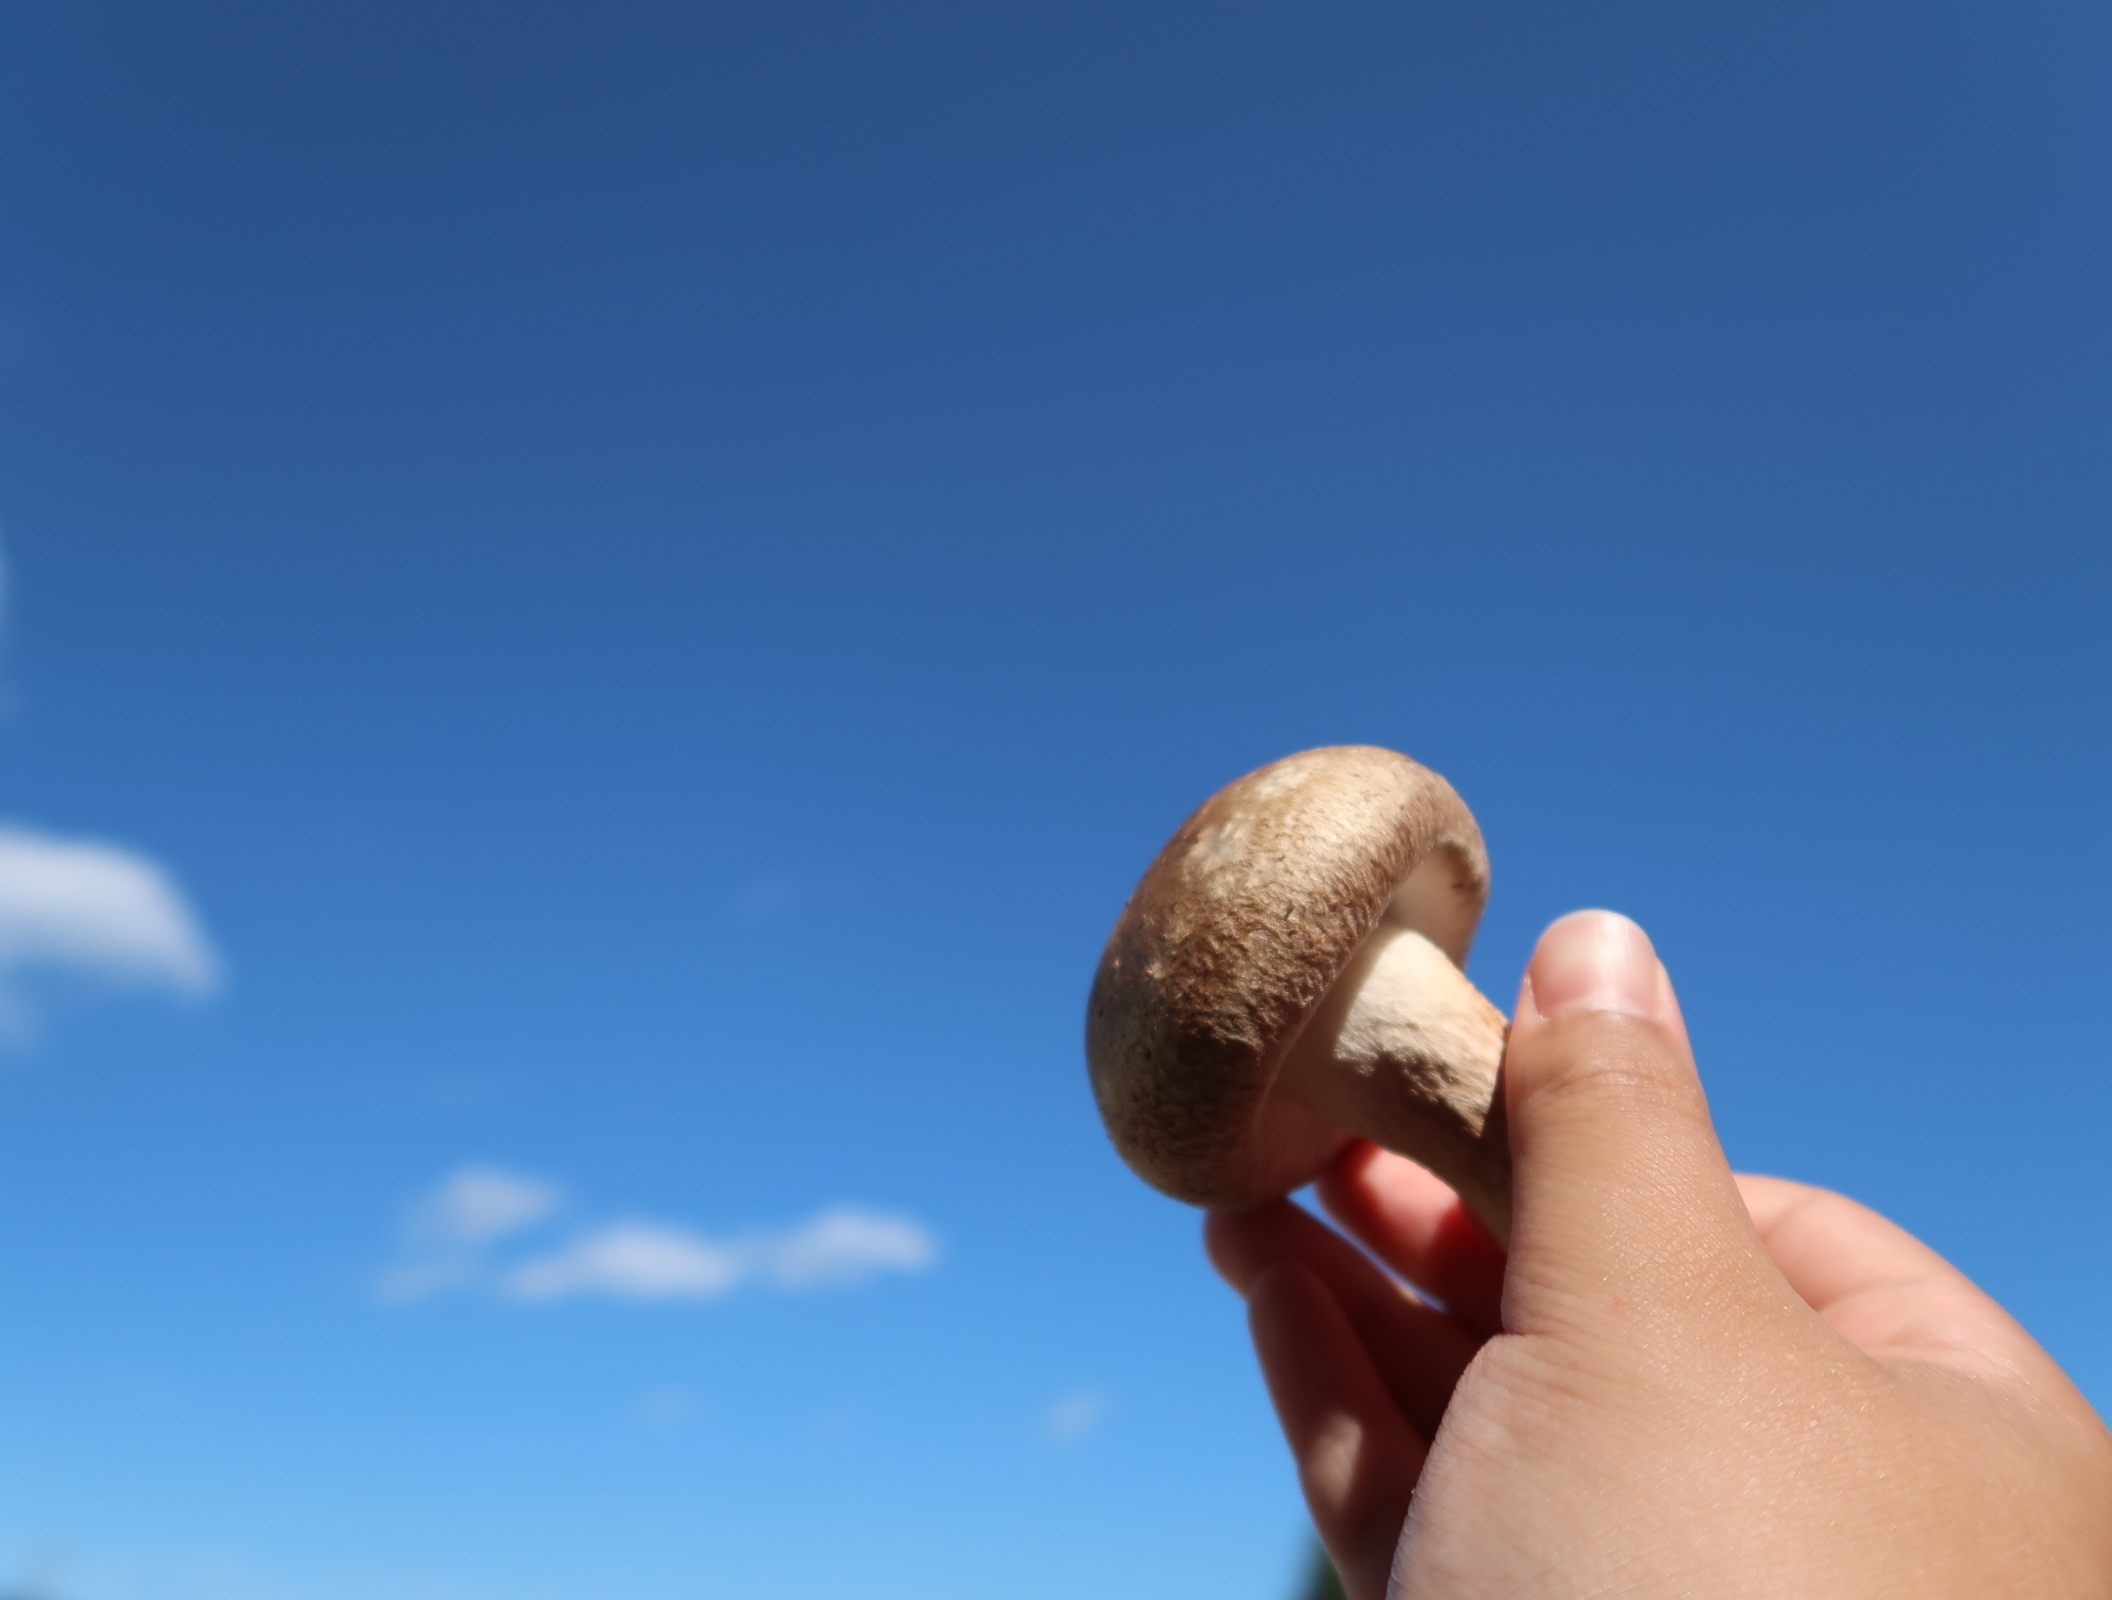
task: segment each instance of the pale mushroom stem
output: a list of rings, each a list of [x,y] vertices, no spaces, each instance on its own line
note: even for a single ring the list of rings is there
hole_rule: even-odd
[[[1407,927],[1384,923],[1359,950],[1295,1043],[1278,1080],[1278,1089],[1341,1128],[1415,1160],[1452,1186],[1500,1242],[1508,1243],[1511,1218],[1511,1169],[1505,1124],[1495,1100],[1507,1028],[1506,1019],[1428,937]]]

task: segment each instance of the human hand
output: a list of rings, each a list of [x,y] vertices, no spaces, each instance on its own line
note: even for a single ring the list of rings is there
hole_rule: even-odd
[[[1247,1298],[1253,1337],[1314,1518],[1352,1600],[1735,1600],[2062,1600],[2112,1596],[2112,1435],[2056,1365],[2010,1317],[1939,1256],[1882,1217],[1836,1194],[1776,1179],[1733,1176],[1716,1139],[1670,982],[1642,930],[1609,913],[1587,911],[1553,924],[1528,966],[1503,1069],[1517,1207],[1509,1259],[1445,1186],[1416,1166],[1364,1144],[1346,1152],[1320,1183],[1325,1207],[1379,1259],[1438,1305],[1413,1296],[1343,1238],[1288,1201],[1208,1219],[1205,1240],[1217,1269]]]

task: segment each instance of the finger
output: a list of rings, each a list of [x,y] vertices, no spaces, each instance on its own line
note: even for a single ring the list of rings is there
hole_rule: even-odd
[[[1298,1264],[1269,1267],[1255,1283],[1249,1298],[1249,1322],[1271,1398],[1295,1460],[1311,1516],[1351,1600],[1383,1600],[1398,1539],[1426,1449],[1397,1412],[1352,1323],[1317,1275]]]
[[[1498,1332],[1505,1257],[1503,1248],[1449,1186],[1422,1166],[1360,1140],[1344,1151],[1321,1176],[1317,1191],[1330,1214],[1389,1267],[1444,1306],[1455,1320],[1483,1339]]]
[[[1889,1220],[1832,1191],[1777,1178],[1740,1174],[1736,1178],[1757,1230],[1792,1286],[1814,1309],[1823,1311],[1880,1283],[1931,1280],[1958,1275],[1938,1254]]]
[[[1217,1269],[1244,1295],[1268,1272],[1282,1266],[1296,1266],[1318,1277],[1353,1328],[1396,1409],[1423,1441],[1433,1437],[1456,1383],[1481,1341],[1444,1313],[1416,1299],[1332,1230],[1290,1202],[1277,1202],[1242,1213],[1211,1213],[1205,1224],[1205,1245]]]
[[[1741,1174],[1736,1179],[1765,1246],[1793,1290],[1843,1336],[1870,1355],[1950,1361],[1957,1356],[1991,1356],[2008,1365],[2041,1358],[2037,1344],[1996,1303],[1942,1256],[1885,1217],[1835,1192],[1782,1179]]]
[[[1529,966],[1506,1051],[1504,1070],[1514,1175],[1515,1218],[1505,1290],[1504,1327],[1527,1333],[1569,1325],[1579,1314],[1624,1331],[1718,1320],[1728,1300],[1756,1297],[1793,1304],[1754,1232],[1713,1129],[1669,979],[1642,929],[1616,914],[1596,910],[1563,917],[1544,934]]]

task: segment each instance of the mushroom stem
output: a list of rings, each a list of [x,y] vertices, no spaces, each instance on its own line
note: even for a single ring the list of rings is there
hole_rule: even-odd
[[[1511,1216],[1511,1171],[1506,1128],[1496,1096],[1508,1022],[1428,936],[1397,924],[1383,922],[1356,953],[1294,1044],[1278,1080],[1279,1090],[1339,1127],[1416,1161],[1450,1184],[1498,1240],[1508,1244]]]

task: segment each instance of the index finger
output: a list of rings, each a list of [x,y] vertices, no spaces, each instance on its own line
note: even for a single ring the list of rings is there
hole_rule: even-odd
[[[1833,1191],[1773,1177],[1739,1173],[1737,1181],[1759,1235],[1790,1287],[1841,1335],[1870,1355],[1960,1361],[2046,1359],[2026,1332],[1966,1276],[1933,1249],[1875,1211]]]

